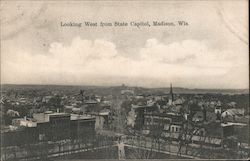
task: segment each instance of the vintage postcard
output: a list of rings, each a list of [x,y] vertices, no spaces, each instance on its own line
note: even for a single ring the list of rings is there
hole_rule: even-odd
[[[65,160],[70,161],[93,160],[155,159],[162,160],[248,160],[250,151],[249,132],[249,36],[248,16],[249,0],[171,0],[167,1],[159,0],[127,0],[123,1],[113,0],[60,0],[0,0],[1,96],[1,111],[0,115],[1,123],[1,161],[58,161]]]

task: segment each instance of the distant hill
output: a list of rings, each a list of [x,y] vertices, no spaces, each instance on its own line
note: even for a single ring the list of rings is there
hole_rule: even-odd
[[[16,91],[23,90],[44,90],[49,91],[53,90],[58,91],[68,91],[77,92],[81,90],[82,89],[86,90],[87,93],[106,94],[120,94],[121,89],[132,89],[138,94],[142,93],[155,94],[165,94],[169,93],[170,89],[168,88],[150,88],[138,87],[118,86],[83,86],[63,85],[25,85],[7,84],[3,84],[2,87],[2,91],[13,90],[18,90]],[[249,94],[249,89],[191,89],[187,88],[173,87],[173,89],[174,93],[181,94],[203,94],[207,93],[226,94]]]
[[[192,94],[202,94],[209,93],[226,94],[249,94],[249,89],[191,89],[187,88],[173,87],[174,94],[175,93]],[[157,89],[154,90],[166,91],[169,91],[169,88],[159,88]]]

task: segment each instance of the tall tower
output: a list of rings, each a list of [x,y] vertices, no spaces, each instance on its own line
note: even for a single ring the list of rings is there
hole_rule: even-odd
[[[170,95],[169,99],[168,104],[171,105],[173,104],[173,100],[174,100],[173,94],[172,83],[170,85],[170,90],[169,97]]]

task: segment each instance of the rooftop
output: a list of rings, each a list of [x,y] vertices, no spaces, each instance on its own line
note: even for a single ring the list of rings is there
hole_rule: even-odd
[[[221,123],[222,128],[223,127],[235,125],[238,126],[247,126],[247,124],[241,123],[228,122],[226,123]]]
[[[50,116],[69,116],[71,114],[65,113],[50,113],[46,115]]]
[[[70,119],[71,120],[80,120],[91,119],[96,118],[94,116],[86,115],[85,115],[71,114]]]

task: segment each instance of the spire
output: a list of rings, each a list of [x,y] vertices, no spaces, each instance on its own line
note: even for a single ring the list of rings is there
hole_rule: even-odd
[[[173,99],[174,101],[173,95],[172,82],[170,85],[170,96],[173,102]]]
[[[170,85],[170,94],[169,92],[170,96],[168,104],[171,105],[172,105],[173,101],[174,97],[173,99],[173,95],[172,82]]]

